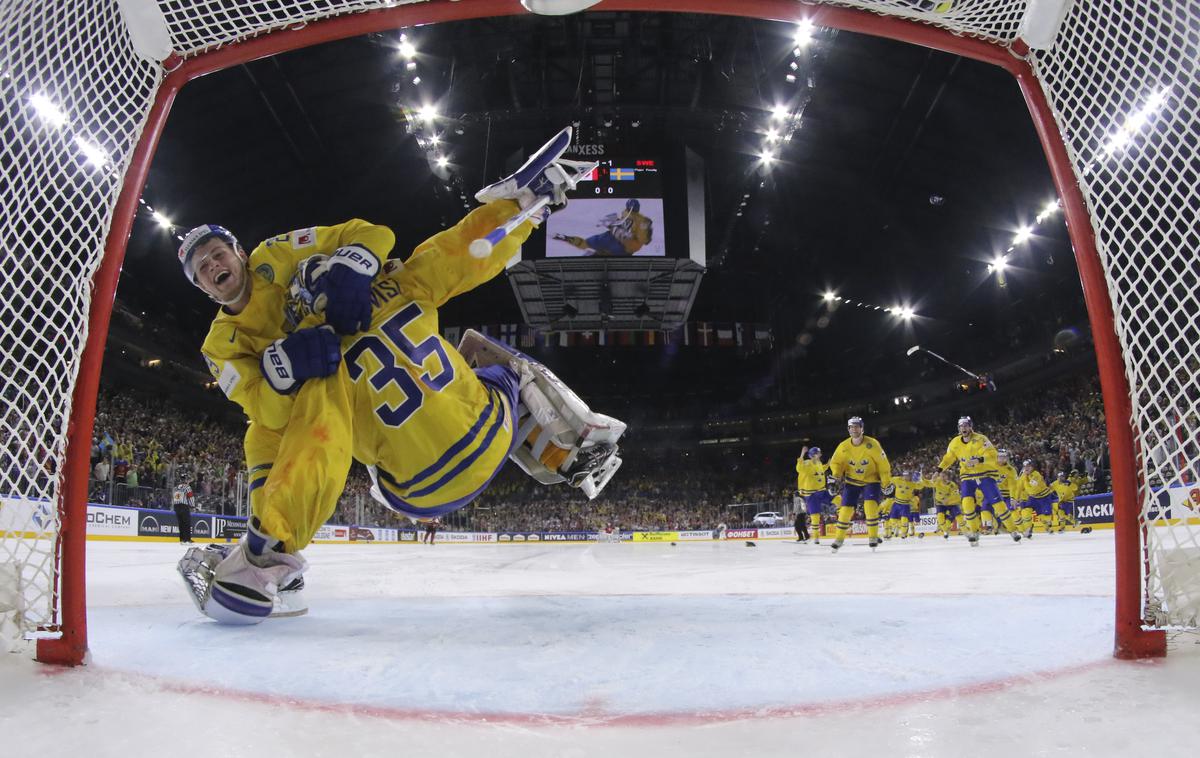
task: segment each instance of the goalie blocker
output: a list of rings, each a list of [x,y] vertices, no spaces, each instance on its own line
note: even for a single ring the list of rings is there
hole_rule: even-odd
[[[520,406],[518,410],[517,443],[510,456],[525,472],[539,482],[547,485],[565,482],[582,490],[589,499],[594,499],[611,479],[622,463],[616,443],[626,429],[626,424],[616,419],[594,412],[548,368],[527,356],[472,329],[467,329],[457,349],[474,369],[500,364],[510,366],[520,377]],[[554,470],[543,463],[550,444],[566,452],[566,458]]]

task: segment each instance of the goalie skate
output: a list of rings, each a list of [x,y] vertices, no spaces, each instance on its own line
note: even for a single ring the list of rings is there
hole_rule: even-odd
[[[197,610],[203,615],[213,617],[209,611],[216,566],[228,557],[237,545],[210,544],[204,548],[194,547],[189,549],[177,565],[177,569]],[[303,576],[297,576],[273,596],[273,607],[268,617],[275,618],[301,616],[309,611],[304,595],[305,584]]]
[[[516,200],[522,209],[527,208],[541,197],[547,197],[553,206],[561,206],[567,203],[566,193],[574,189],[578,182],[590,176],[597,167],[598,163],[568,160],[561,157],[571,143],[573,131],[569,125],[540,148],[513,174],[478,191],[475,196],[476,200],[482,203],[503,199]]]
[[[592,500],[600,493],[621,465],[617,442],[627,427],[622,421],[594,412],[577,395],[546,367],[525,355],[468,328],[457,349],[472,367],[503,365],[511,367],[520,377],[520,407],[518,411],[517,445],[510,456],[527,474],[543,484],[567,483],[580,489]],[[542,463],[543,453],[551,443],[569,452],[563,464],[552,470]]]

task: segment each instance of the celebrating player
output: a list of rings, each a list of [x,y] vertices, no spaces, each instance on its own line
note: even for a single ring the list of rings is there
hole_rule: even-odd
[[[1012,516],[1011,528],[1015,531],[1022,531],[1024,525],[1020,508],[1015,508],[1013,495],[1017,485],[1018,474],[1014,466],[1010,463],[1008,450],[998,447],[997,452],[996,479],[997,487],[1004,502]]]
[[[841,503],[837,511],[837,537],[832,546],[834,554],[840,549],[850,528],[855,509],[861,501],[868,531],[868,545],[874,550],[881,542],[878,536],[880,495],[892,493],[890,464],[878,440],[865,435],[863,421],[859,416],[848,419],[849,438],[840,443],[830,461],[830,473],[842,484]]]
[[[797,489],[804,502],[814,543],[818,545],[822,527],[822,516],[831,503],[831,496],[827,489],[827,478],[829,466],[821,460],[822,452],[820,448],[815,446],[811,448],[804,447],[796,463],[797,479]]]
[[[961,505],[967,528],[968,540],[972,546],[978,546],[979,530],[979,514],[976,509],[977,493],[982,502],[992,506],[999,524],[1012,535],[1014,541],[1020,541],[1020,533],[1010,528],[1012,519],[1001,496],[995,480],[997,460],[995,448],[985,436],[974,432],[972,419],[968,416],[962,416],[958,422],[958,435],[951,440],[939,466],[944,471],[957,462],[960,480]]]
[[[1050,485],[1057,496],[1058,500],[1053,507],[1058,518],[1059,526],[1058,531],[1063,533],[1068,525],[1074,525],[1074,501],[1079,489],[1068,480],[1067,472],[1059,471],[1055,482]]]
[[[1033,460],[1024,460],[1019,482],[1021,490],[1026,499],[1023,511],[1025,526],[1024,537],[1032,537],[1036,517],[1040,518],[1047,534],[1051,533],[1056,524],[1057,519],[1054,506],[1057,496],[1052,488],[1047,485]]]
[[[279,589],[296,581],[308,566],[299,553],[334,510],[353,456],[366,465],[373,481],[372,496],[412,519],[429,520],[463,507],[482,491],[509,456],[541,483],[569,482],[594,498],[621,464],[615,446],[625,424],[593,412],[543,366],[470,330],[457,350],[439,336],[437,308],[495,276],[549,210],[544,201],[559,208],[584,172],[584,164],[560,160],[572,137],[568,127],[511,176],[478,192],[476,198],[484,203],[455,226],[423,242],[408,260],[383,263],[395,242],[391,230],[356,219],[336,226],[304,229],[266,240],[248,258],[231,233],[220,226],[204,225],[186,234],[178,255],[187,277],[222,306],[201,349],[218,384],[251,418],[245,441],[253,514],[246,539],[227,555],[187,556],[180,566],[202,613],[227,623],[256,623],[270,614]],[[524,208],[538,215],[519,225],[482,258],[468,253],[468,245],[518,216]],[[206,583],[192,580],[201,573],[212,578]]]
[[[943,470],[937,475],[934,493],[937,522],[937,531],[942,534],[944,539],[949,539],[952,530],[961,511],[957,503],[960,497],[958,486],[949,470]]]

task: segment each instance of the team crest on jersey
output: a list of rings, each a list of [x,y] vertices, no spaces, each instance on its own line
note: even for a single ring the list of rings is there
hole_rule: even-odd
[[[255,272],[257,273],[269,282],[273,283],[275,274],[274,273],[273,267],[268,264],[264,263],[255,268]]]
[[[316,227],[312,227],[291,232],[290,236],[292,247],[297,250],[313,246],[316,242]]]
[[[208,367],[210,372],[215,378],[219,376],[220,370],[217,364],[211,359],[207,356],[204,356],[204,359]]]

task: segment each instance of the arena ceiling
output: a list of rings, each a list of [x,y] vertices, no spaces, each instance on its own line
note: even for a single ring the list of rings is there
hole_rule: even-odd
[[[819,28],[798,52],[795,25],[739,18],[667,13],[589,13],[563,17],[518,16],[433,25],[345,40],[249,63],[191,82],[177,99],[154,160],[143,198],[182,227],[212,222],[229,226],[248,246],[284,230],[363,217],[395,228],[402,250],[458,219],[474,190],[499,176],[505,157],[537,146],[564,124],[577,123],[581,138],[651,155],[683,142],[706,159],[708,265],[691,320],[715,322],[770,322],[777,349],[803,373],[821,377],[842,370],[917,378],[935,368],[903,355],[917,341],[970,365],[984,365],[1016,350],[1047,350],[1056,329],[1085,321],[1079,283],[1061,215],[1046,218],[1011,254],[1006,288],[986,268],[1055,196],[1048,168],[1018,88],[1007,73],[982,63],[883,39]],[[134,308],[170,316],[200,340],[213,307],[178,274],[174,238],[141,213],[129,246],[119,297]],[[501,279],[446,306],[443,324],[503,323],[520,320],[510,287]],[[436,149],[415,110],[431,102],[438,106]],[[776,143],[778,160],[766,167],[760,159],[768,128],[792,138]],[[906,323],[881,308],[910,306],[917,316]],[[397,51],[402,31],[417,51],[410,59]],[[831,307],[821,297],[827,289],[852,302]],[[448,173],[434,170],[435,153],[449,157]],[[775,105],[787,107],[787,122],[772,119]]]

